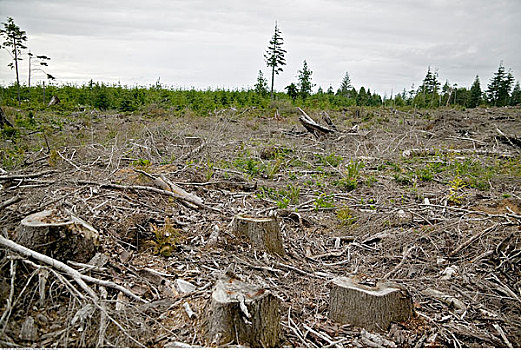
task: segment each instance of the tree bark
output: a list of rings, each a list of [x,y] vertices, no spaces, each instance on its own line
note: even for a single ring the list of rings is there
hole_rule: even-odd
[[[331,283],[329,313],[329,317],[336,322],[346,323],[365,328],[371,331],[386,331],[392,322],[399,322],[408,320],[413,315],[413,307],[411,298],[407,291],[396,284],[386,283],[378,284],[374,287],[364,285],[357,283],[356,279],[343,277],[335,278]]]
[[[280,230],[280,226],[276,217],[256,217],[244,215],[237,215],[234,219],[232,227],[232,233],[239,237],[247,237],[255,249],[266,251],[272,254],[276,254],[283,257],[285,253],[284,251],[283,242]]]
[[[229,343],[236,342],[241,346],[260,347],[278,347],[280,340],[280,322],[279,299],[267,290],[247,284],[237,279],[229,278],[218,280],[212,298],[207,320],[207,337],[211,345],[218,346]]]
[[[82,220],[72,215],[62,214],[55,210],[47,210],[30,215],[23,219],[16,232],[15,241],[25,247],[64,262],[68,260],[72,260],[77,262],[86,263],[95,255],[98,244],[98,231]]]

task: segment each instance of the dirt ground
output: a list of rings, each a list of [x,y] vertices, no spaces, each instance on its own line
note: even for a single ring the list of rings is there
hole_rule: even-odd
[[[446,109],[401,112],[393,109],[353,109],[328,113],[338,132],[317,138],[304,130],[295,111],[282,109],[280,118],[253,110],[223,110],[204,117],[151,107],[138,113],[122,114],[85,111],[70,113],[36,113],[35,119],[45,126],[41,132],[22,131],[16,140],[0,140],[4,163],[8,156],[19,157],[13,168],[0,174],[0,226],[3,236],[14,240],[22,218],[48,208],[71,213],[92,225],[100,234],[97,259],[83,265],[63,261],[83,274],[118,284],[147,302],[132,299],[114,288],[87,283],[101,299],[95,303],[68,274],[32,258],[22,257],[6,247],[0,247],[0,344],[4,347],[118,347],[211,346],[204,334],[205,317],[215,282],[225,271],[231,271],[242,280],[269,290],[280,299],[281,347],[521,347],[521,108],[506,108],[462,110]],[[369,333],[353,325],[341,325],[328,319],[330,281],[338,276],[356,276],[369,282],[390,281],[403,285],[413,298],[415,314],[410,321],[392,325],[390,329]],[[284,258],[254,250],[248,241],[235,236],[230,228],[233,217],[242,213],[250,215],[278,215],[286,254]],[[157,186],[148,175],[165,178],[204,200],[204,206],[194,206],[153,190]],[[195,289],[186,293],[175,286],[177,278],[192,283]],[[323,125],[323,112],[308,112],[313,119]],[[190,318],[185,310],[186,302],[196,315]],[[12,154],[23,144],[24,155]],[[8,108],[7,114],[11,119],[18,111]]]

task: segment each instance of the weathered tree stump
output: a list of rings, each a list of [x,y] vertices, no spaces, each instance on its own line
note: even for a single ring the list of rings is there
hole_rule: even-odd
[[[238,237],[245,236],[249,239],[253,247],[260,250],[266,251],[272,254],[277,254],[280,256],[284,256],[284,251],[283,242],[280,230],[280,226],[277,217],[256,217],[244,215],[237,215],[234,219],[232,227],[232,233]]]
[[[329,318],[337,322],[346,323],[365,328],[371,331],[386,331],[392,322],[399,322],[408,320],[413,315],[413,306],[411,298],[409,294],[406,290],[395,284],[387,283],[378,284],[374,287],[359,284],[355,278],[340,277],[335,279],[331,283],[329,313]]]
[[[240,345],[254,347],[278,347],[280,339],[280,322],[279,299],[267,290],[250,285],[234,278],[219,279],[212,296],[207,322],[207,336],[211,345],[219,346],[224,344],[238,341]]]
[[[84,221],[70,214],[63,214],[55,210],[47,210],[26,216],[17,229],[16,234],[15,241],[23,246],[61,261],[72,260],[78,262],[86,263],[95,255],[98,244],[98,231]]]

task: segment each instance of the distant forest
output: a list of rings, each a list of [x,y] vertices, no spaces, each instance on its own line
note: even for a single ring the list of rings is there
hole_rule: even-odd
[[[108,85],[91,81],[87,84],[79,86],[70,84],[56,85],[41,83],[35,86],[20,85],[20,106],[31,109],[40,109],[48,104],[52,96],[57,96],[61,101],[60,105],[53,108],[69,110],[88,107],[103,110],[117,110],[123,112],[135,111],[144,106],[154,104],[166,108],[177,110],[189,109],[195,112],[206,113],[225,108],[234,108],[238,109],[252,107],[263,109],[282,104],[286,106],[302,106],[321,109],[338,110],[352,106],[389,106],[400,107],[433,108],[445,106],[457,106],[469,108],[480,106],[498,106],[517,105],[521,103],[521,91],[519,82],[514,83],[514,76],[501,65],[487,86],[483,91],[478,76],[470,88],[451,85],[447,82],[443,85],[439,82],[437,74],[429,68],[421,85],[416,89],[412,88],[390,97],[383,97],[362,86],[357,89],[352,86],[347,73],[336,91],[330,86],[325,92],[321,87],[314,93],[300,94],[296,84],[289,85],[284,92],[274,92],[273,99],[280,102],[272,102],[267,84],[260,71],[255,87],[248,89],[210,89],[204,90],[171,88],[157,83],[151,86],[129,86],[117,84]],[[0,86],[1,105],[19,106],[17,84],[6,86]]]

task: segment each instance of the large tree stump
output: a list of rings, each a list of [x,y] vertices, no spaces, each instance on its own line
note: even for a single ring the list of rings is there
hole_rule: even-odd
[[[386,331],[392,322],[399,322],[408,320],[413,315],[413,307],[411,298],[409,294],[406,290],[395,284],[387,283],[378,284],[374,287],[364,285],[357,283],[356,279],[343,277],[335,278],[331,283],[329,313],[329,317],[336,322],[346,323],[365,328],[371,331]]]
[[[250,285],[234,278],[219,279],[212,296],[207,322],[207,337],[211,344],[217,346],[237,341],[241,345],[253,347],[278,347],[280,339],[280,322],[279,299],[267,290]]]
[[[47,210],[27,216],[23,219],[16,232],[15,241],[23,246],[64,262],[71,260],[84,263],[87,262],[95,255],[98,244],[98,231],[84,221],[70,214],[63,214],[55,210]]]
[[[273,216],[267,217],[256,217],[244,215],[237,215],[234,219],[232,227],[232,233],[239,237],[244,236],[248,238],[254,248],[274,254],[278,254],[280,256],[284,256],[284,250],[282,238],[280,230],[280,226],[277,218]]]

